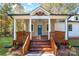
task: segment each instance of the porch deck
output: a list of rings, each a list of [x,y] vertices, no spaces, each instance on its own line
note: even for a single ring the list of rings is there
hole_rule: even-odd
[[[57,47],[55,43],[61,40],[61,41],[64,40],[64,33],[60,32],[57,31],[57,32],[51,32],[50,34],[52,35],[50,35],[50,40],[48,40],[48,36],[41,36],[40,38],[39,36],[34,36],[32,37],[32,40],[30,40],[30,36],[27,36],[30,35],[30,33],[27,33],[25,34],[26,35],[26,39],[25,39],[23,46],[22,45],[21,52],[23,55],[26,55],[26,54],[29,55],[29,54],[34,54],[34,55],[38,53],[38,56],[40,54],[40,55],[49,54],[49,55],[52,54],[55,55],[57,50]],[[21,35],[20,37],[21,38],[23,34],[21,34],[21,32],[19,32]],[[17,36],[18,38],[19,36]],[[33,51],[31,52],[31,50]],[[19,41],[18,41],[20,43]],[[37,46],[37,45],[39,45]],[[42,51],[40,52],[40,51]],[[21,39],[22,40],[22,39]],[[59,40],[58,40],[59,39]],[[22,42],[22,41],[21,41]],[[47,44],[47,45],[46,44]],[[51,52],[50,51],[51,51]],[[29,52],[29,53],[28,53]]]

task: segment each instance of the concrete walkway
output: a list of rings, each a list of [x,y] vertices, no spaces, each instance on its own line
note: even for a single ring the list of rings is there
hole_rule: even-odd
[[[38,51],[33,51],[35,52],[30,52],[26,55],[24,56],[55,56],[53,52],[53,51],[44,52],[40,51],[36,52]]]

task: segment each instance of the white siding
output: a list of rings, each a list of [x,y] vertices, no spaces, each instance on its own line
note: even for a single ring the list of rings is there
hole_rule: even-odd
[[[71,37],[79,37],[79,23],[77,22],[68,22],[68,24],[72,24],[72,31],[68,31],[68,36]],[[55,23],[55,31],[65,31],[65,22],[61,22],[59,23]]]
[[[63,22],[59,22],[61,23],[58,22],[56,23],[55,24],[55,31],[65,31],[65,23]]]
[[[68,33],[69,37],[79,37],[79,23],[77,22],[73,22],[68,24],[72,24],[72,31],[67,32],[69,33],[69,35]]]

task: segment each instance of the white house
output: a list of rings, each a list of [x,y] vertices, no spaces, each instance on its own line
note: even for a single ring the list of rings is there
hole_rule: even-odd
[[[77,16],[71,16],[69,20],[68,18],[68,37],[71,38],[78,38],[79,36],[79,17]],[[65,31],[65,22],[61,22],[63,21],[55,23],[55,30],[58,31]]]

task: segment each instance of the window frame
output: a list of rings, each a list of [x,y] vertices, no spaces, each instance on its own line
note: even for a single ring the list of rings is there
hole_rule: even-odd
[[[72,31],[72,24],[68,24],[68,31]]]
[[[77,21],[78,20],[78,16],[75,16],[75,20]]]
[[[47,33],[48,32],[49,28],[47,23],[46,28]]]

